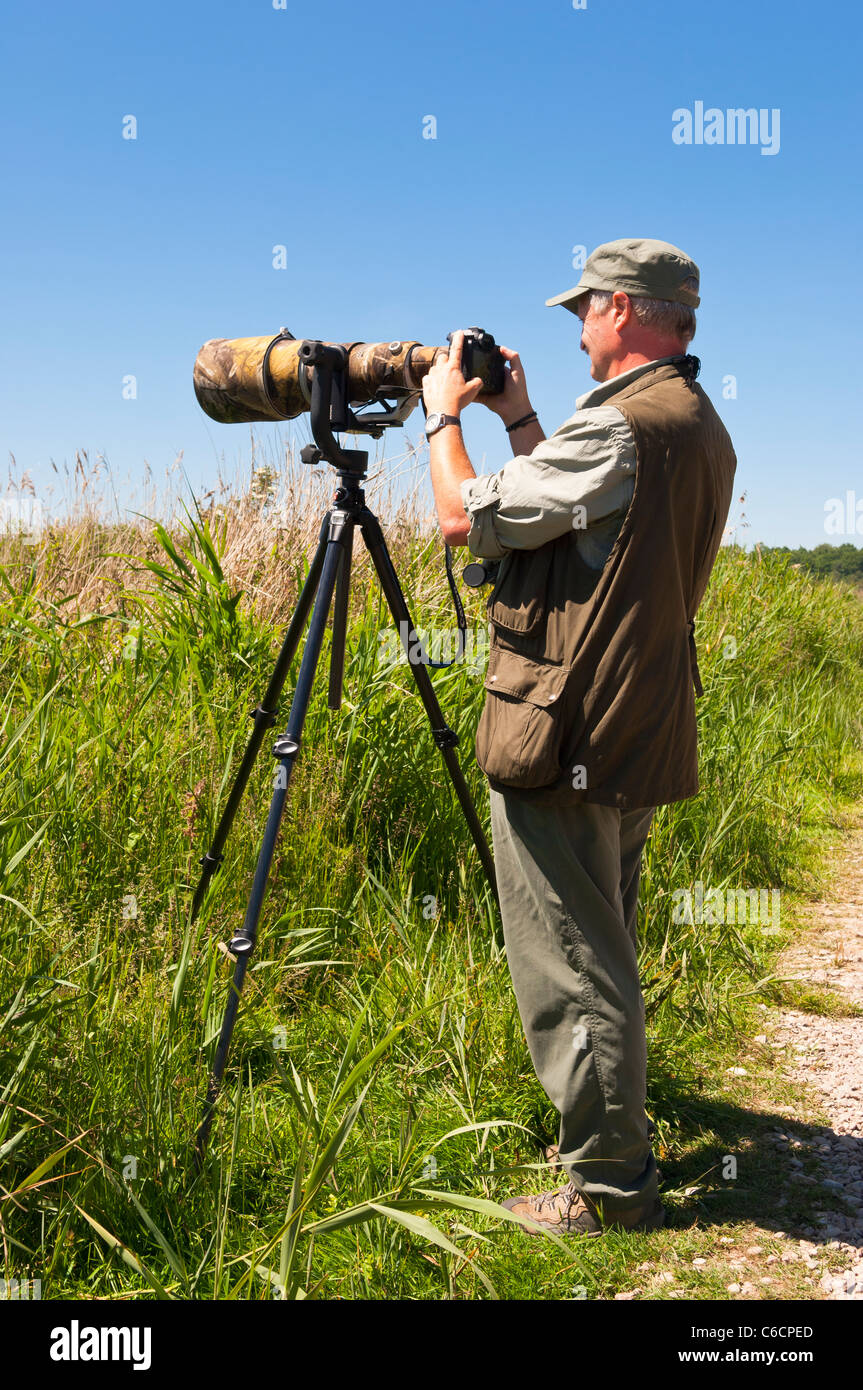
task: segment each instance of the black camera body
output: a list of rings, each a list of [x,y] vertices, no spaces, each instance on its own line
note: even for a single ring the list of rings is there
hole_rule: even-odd
[[[462,354],[462,370],[466,381],[479,377],[483,380],[483,393],[494,395],[501,394],[505,387],[505,362],[492,335],[477,327],[472,327],[464,330],[464,338]],[[450,332],[446,340],[451,344],[454,334]]]

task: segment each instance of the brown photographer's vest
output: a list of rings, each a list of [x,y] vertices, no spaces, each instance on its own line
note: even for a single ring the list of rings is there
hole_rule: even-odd
[[[541,803],[596,802],[628,810],[683,800],[699,791],[694,688],[702,694],[692,631],[722,537],[731,501],[736,457],[729,437],[713,406],[690,372],[696,360],[686,358],[650,369],[602,402],[621,411],[634,435],[637,461],[634,494],[609,558],[599,575],[582,561],[572,532],[533,550],[508,551],[487,604],[493,635],[485,684],[488,693],[476,735],[476,756],[492,787]]]

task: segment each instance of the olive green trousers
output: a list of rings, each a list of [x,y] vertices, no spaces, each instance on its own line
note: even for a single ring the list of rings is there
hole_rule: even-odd
[[[560,1162],[579,1190],[609,1218],[653,1202],[658,1195],[656,1166],[648,1136],[646,1111],[646,1049],[644,1007],[638,970],[636,925],[641,856],[655,808],[626,812],[602,805],[540,806],[490,788],[493,847],[507,957],[523,1027],[537,1077],[560,1115]]]

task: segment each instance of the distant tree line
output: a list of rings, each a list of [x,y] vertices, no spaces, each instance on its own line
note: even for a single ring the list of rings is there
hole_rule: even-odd
[[[822,543],[812,549],[800,548],[757,546],[762,554],[786,555],[791,562],[800,565],[814,574],[847,581],[856,585],[863,585],[863,549],[848,543],[836,546]]]

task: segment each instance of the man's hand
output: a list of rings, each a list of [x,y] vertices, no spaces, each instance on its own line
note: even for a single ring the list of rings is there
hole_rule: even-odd
[[[504,392],[497,395],[479,394],[477,399],[491,411],[499,416],[507,426],[530,413],[532,409],[527,390],[524,371],[519,355],[511,349],[501,346],[500,351],[507,364]]]
[[[427,411],[455,415],[459,415],[464,408],[476,399],[482,388],[482,379],[477,377],[466,383],[461,368],[464,332],[460,330],[454,333],[448,355],[441,352],[422,382],[422,392]]]

